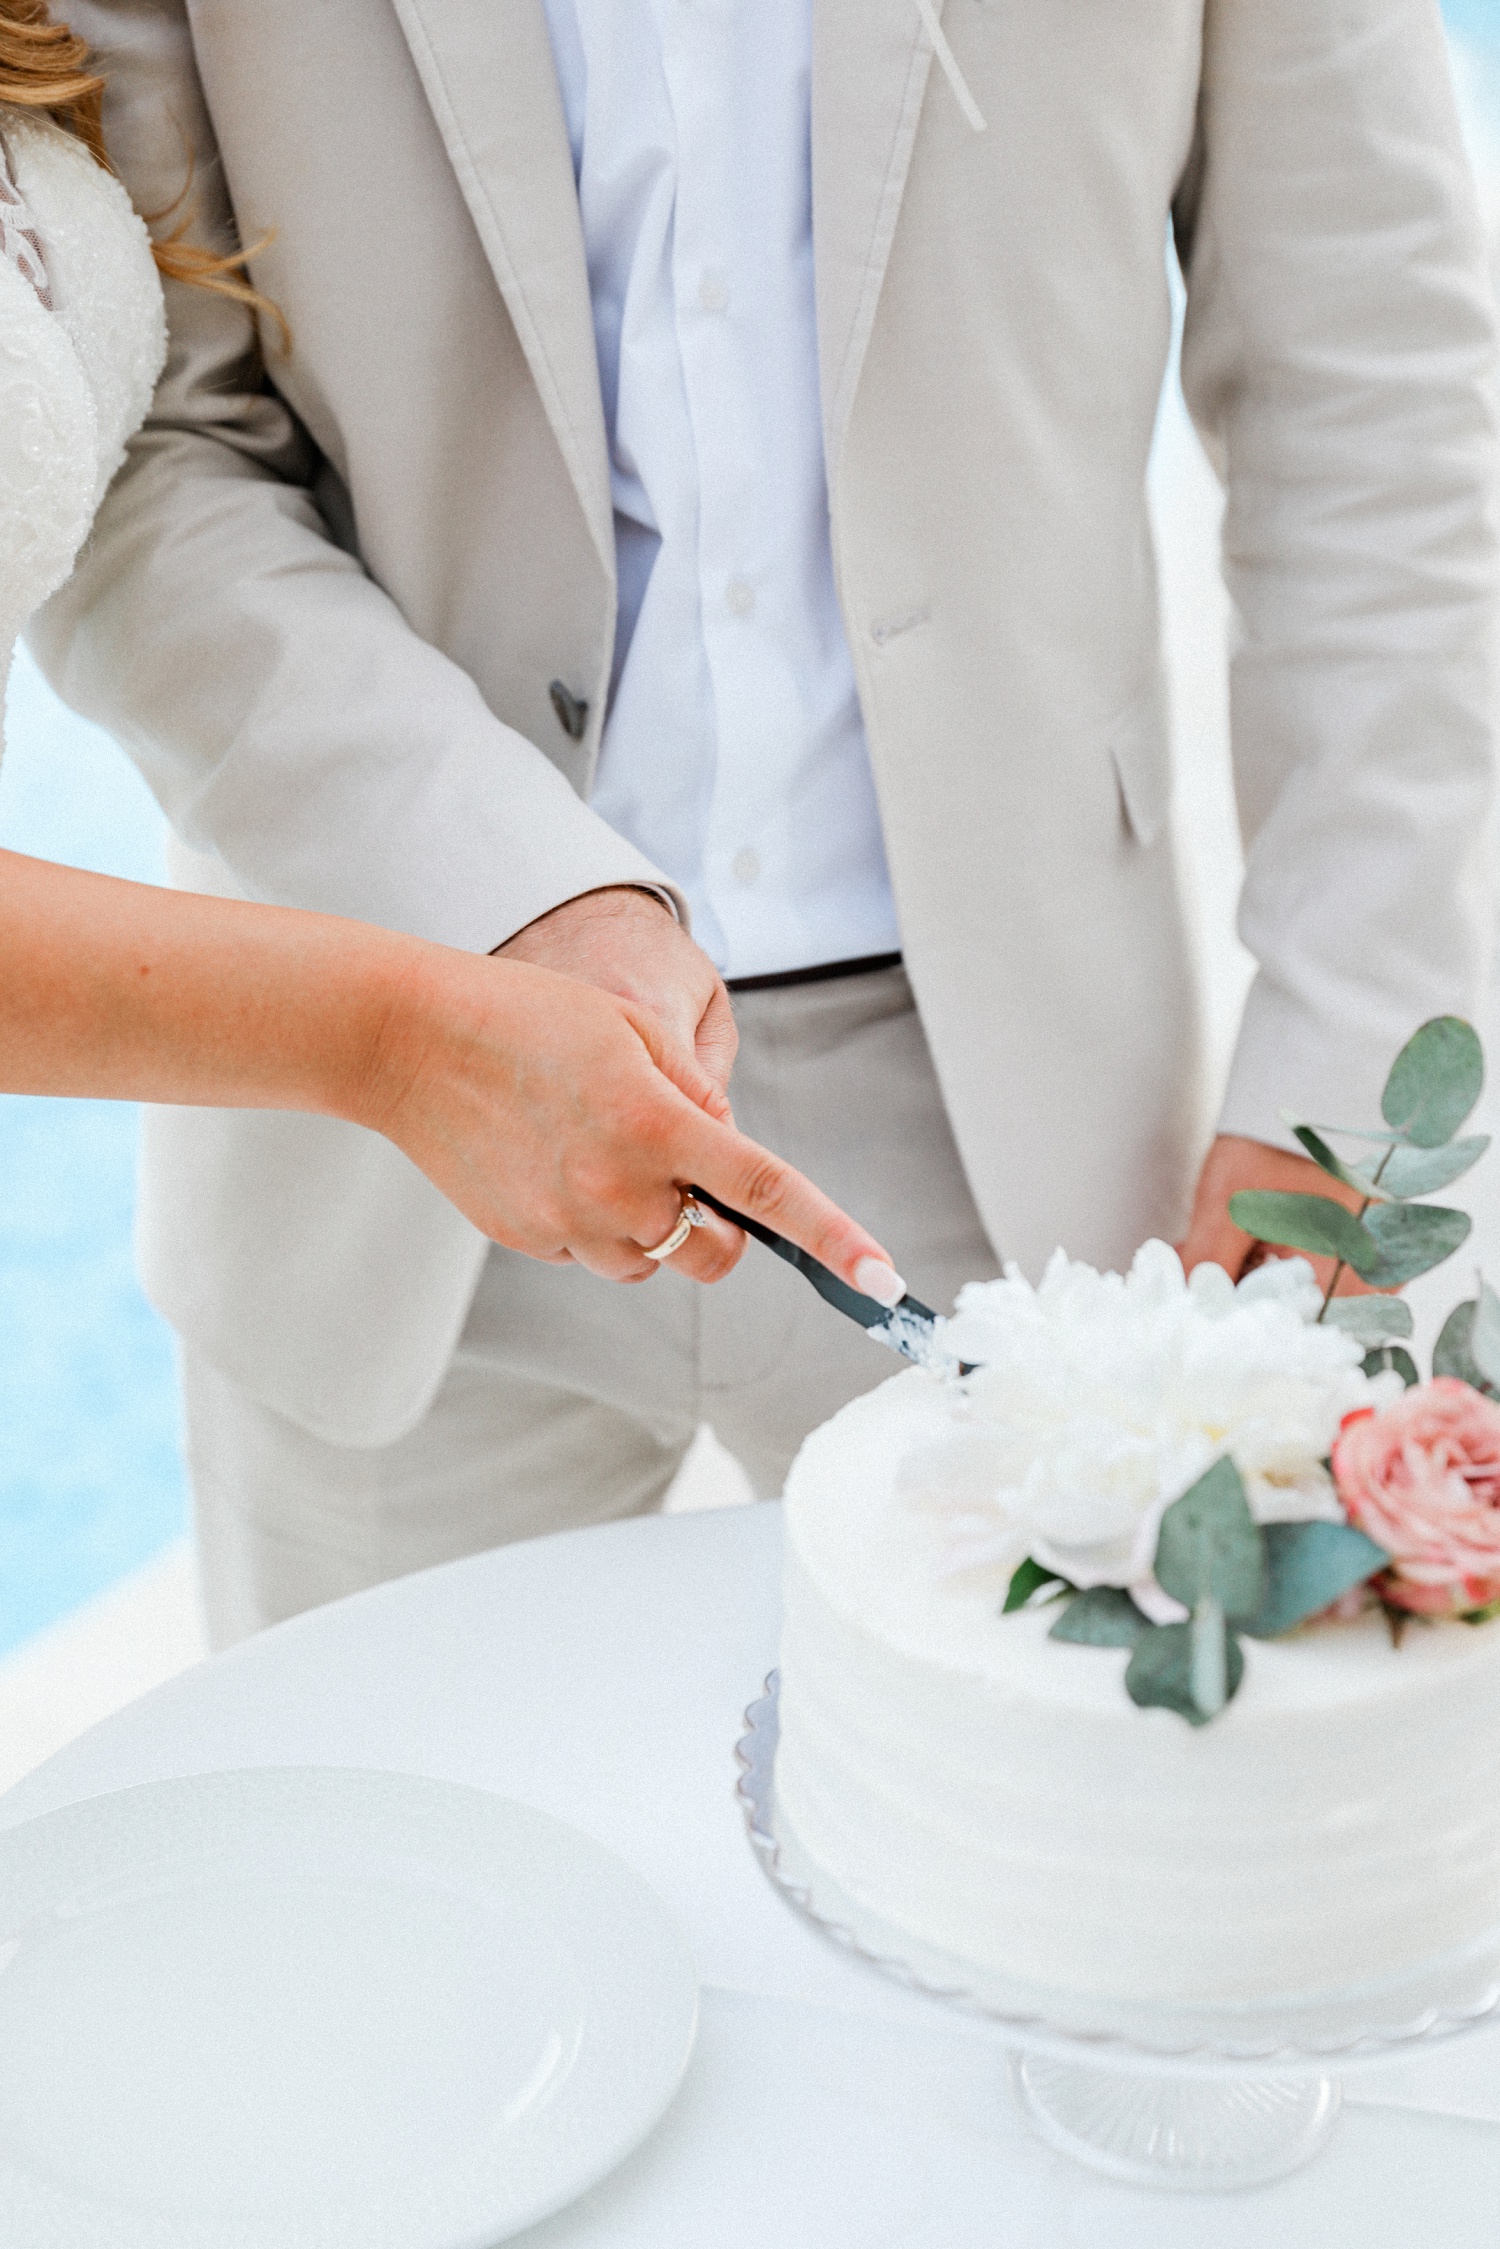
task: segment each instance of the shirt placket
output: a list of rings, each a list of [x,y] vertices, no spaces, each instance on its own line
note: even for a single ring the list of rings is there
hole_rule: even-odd
[[[773,833],[764,808],[783,794],[786,741],[778,741],[765,690],[767,610],[775,554],[755,471],[757,440],[753,375],[743,344],[748,284],[735,173],[735,139],[723,122],[748,95],[734,79],[734,18],[746,0],[668,0],[660,13],[664,67],[674,110],[678,158],[673,247],[674,317],[699,470],[698,570],[703,636],[715,707],[715,770],[703,850],[704,886],[733,958],[753,949],[762,930],[775,875]]]

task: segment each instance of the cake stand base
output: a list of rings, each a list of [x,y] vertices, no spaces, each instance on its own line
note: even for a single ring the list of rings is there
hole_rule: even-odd
[[[1267,2182],[1294,2171],[1320,2150],[1334,2126],[1341,2100],[1338,2083],[1327,2075],[1235,2080],[1137,2075],[1029,2052],[1012,2060],[1013,2079],[1020,2104],[1037,2134],[1056,2149],[1115,2179],[1161,2191],[1200,2192],[1226,2191]]]

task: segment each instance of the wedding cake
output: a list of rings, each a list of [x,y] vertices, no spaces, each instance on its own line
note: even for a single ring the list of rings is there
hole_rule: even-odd
[[[1457,1380],[1404,1390],[1399,1373],[1370,1372],[1359,1341],[1326,1323],[1305,1263],[1271,1264],[1236,1288],[1214,1267],[1186,1281],[1172,1251],[1149,1244],[1126,1279],[1057,1260],[1038,1290],[1017,1276],[965,1290],[944,1341],[975,1373],[906,1371],[847,1407],[806,1441],[789,1479],[776,1807],[806,1858],[867,1914],[932,1948],[1010,1979],[1111,2000],[1222,2004],[1342,1993],[1451,1954],[1500,1923],[1500,1630],[1429,1619],[1478,1615],[1500,1590],[1500,1407]],[[1227,1462],[1241,1562],[1255,1539],[1284,1572],[1275,1598],[1264,1570],[1249,1591],[1202,1541],[1203,1509],[1184,1515],[1167,1569],[1170,1502]],[[1354,1541],[1336,1610],[1286,1626],[1286,1571]],[[1078,1640],[1066,1633],[1059,1592],[1082,1604]],[[1178,1685],[1153,1699],[1149,1679],[1177,1666]]]

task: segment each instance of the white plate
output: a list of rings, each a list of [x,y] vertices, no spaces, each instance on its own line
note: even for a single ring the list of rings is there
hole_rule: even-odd
[[[0,1835],[0,2242],[8,2249],[487,2249],[575,2198],[634,2149],[664,2111],[683,2076],[696,2025],[696,1974],[678,1932],[645,1881],[591,1839],[532,1809],[466,1788],[379,1773],[266,1769],[152,1784],[65,1809]]]

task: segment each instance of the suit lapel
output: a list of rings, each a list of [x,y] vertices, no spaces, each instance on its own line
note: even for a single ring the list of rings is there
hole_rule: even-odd
[[[586,266],[571,161],[541,0],[392,0],[457,179],[507,305],[601,557],[612,573],[614,565],[612,502]],[[833,475],[867,346],[903,194],[932,55],[913,0],[815,0],[812,95],[813,211],[821,381],[829,472]]]
[[[873,321],[899,212],[932,55],[914,0],[814,0],[812,99],[813,216],[819,344],[826,449],[830,479],[834,475]]]
[[[571,157],[541,0],[392,0],[456,176],[495,275],[605,568],[614,575],[614,539],[611,491],[586,264]]]

